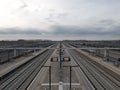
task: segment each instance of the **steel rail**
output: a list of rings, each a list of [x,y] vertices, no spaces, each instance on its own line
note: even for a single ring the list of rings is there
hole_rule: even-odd
[[[29,78],[31,74],[32,75],[33,72],[40,66],[42,62],[40,61],[42,60],[44,61],[45,63],[46,61],[48,58],[47,57],[51,56],[50,55],[49,52],[47,53],[42,55],[38,58],[41,58],[41,60],[38,59],[39,60],[33,60],[34,62],[27,67],[26,68],[24,67],[22,71],[18,73],[16,73],[13,77],[9,78],[8,79],[8,80],[4,80],[4,82],[2,82],[1,86],[0,84],[0,90],[9,90],[7,89],[12,90],[16,88],[17,90],[19,86],[20,87],[21,84],[21,87],[23,83],[26,79],[27,81],[28,76]],[[46,60],[43,60],[43,59],[46,59],[45,58],[47,59]],[[10,78],[12,80],[9,81]],[[38,71],[40,69],[39,67]],[[19,81],[19,83],[16,82]],[[30,68],[31,66],[31,70]],[[18,83],[19,85],[17,85]],[[34,67],[35,66],[37,67]],[[22,78],[24,79],[21,79]]]
[[[81,49],[92,50],[97,50],[95,49],[101,50],[105,50],[103,49],[110,50],[120,50],[120,48],[111,48],[107,47],[103,48],[97,48],[88,47],[84,48],[60,48],[63,49],[69,49],[67,50],[71,49],[69,50],[74,49],[79,49],[83,50]],[[15,50],[13,49],[18,50],[31,50],[42,49],[46,49],[44,48],[40,48],[36,47],[34,48],[0,48],[0,50]],[[50,47],[46,48],[47,49],[61,49],[59,48],[48,48]]]
[[[104,89],[106,90],[106,87],[108,89],[109,88],[109,90],[113,90],[112,87],[110,88],[110,85],[114,86],[114,88],[117,90],[119,88],[120,89],[120,83],[118,82],[117,83],[114,82],[115,81],[115,79],[113,80],[113,79],[112,80],[109,78],[110,76],[108,77],[108,76],[106,76],[105,74],[102,74],[103,72],[100,72],[100,70],[97,68],[95,66],[93,67],[94,66],[89,63],[89,62],[86,62],[86,60],[84,59],[83,60],[79,60],[79,58],[81,58],[81,57],[76,57],[76,56],[79,56],[80,54],[74,52],[72,52],[72,55],[73,57],[76,58],[75,60],[77,60],[78,63],[78,60],[79,60],[79,63],[78,64],[80,64],[80,66],[83,66],[83,67],[81,67],[81,68],[85,67],[86,69],[96,79],[97,82],[99,82],[99,84],[103,86]],[[109,81],[109,82],[106,84],[106,81],[101,78],[103,78]],[[74,56],[73,56],[73,53],[74,53]],[[98,76],[100,77],[98,78]],[[99,74],[98,74],[99,71]],[[88,66],[88,65],[90,65]],[[95,69],[97,69],[95,70]],[[103,84],[103,83],[105,83]],[[82,57],[83,58],[83,57]],[[90,60],[89,60],[90,61]],[[81,63],[81,64],[80,63]],[[85,70],[84,70],[85,71]],[[111,84],[112,83],[112,84]],[[110,85],[109,84],[110,84]]]

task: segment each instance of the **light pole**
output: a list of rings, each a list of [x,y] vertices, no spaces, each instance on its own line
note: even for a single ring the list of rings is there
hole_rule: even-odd
[[[70,69],[70,90],[72,90],[72,84],[71,86],[72,80],[72,67],[81,67],[77,65],[78,66],[62,66],[65,67],[69,67]]]

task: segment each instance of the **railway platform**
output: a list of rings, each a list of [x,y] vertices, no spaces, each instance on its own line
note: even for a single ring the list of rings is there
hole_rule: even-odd
[[[40,50],[42,51],[35,52],[30,54],[26,56],[23,56],[19,58],[17,58],[13,60],[10,61],[12,62],[8,62],[0,65],[0,77],[2,77],[6,74],[10,72],[21,65],[27,62],[33,58],[37,56],[45,50]]]
[[[116,67],[113,63],[105,61],[102,59],[98,57],[95,57],[86,52],[85,52],[81,50],[76,50],[78,51],[87,57],[94,61],[107,68],[113,72],[118,73],[116,74],[120,75],[120,67]]]
[[[50,59],[49,57],[49,59],[43,67],[39,73],[28,88],[27,90],[66,90],[70,90],[70,68],[69,66],[77,66],[77,64],[76,64],[71,61],[68,60],[70,59],[66,59],[67,61],[62,62],[62,64],[60,67],[59,55],[58,50],[55,50],[51,57]],[[71,76],[72,76],[71,79],[71,90],[83,90],[85,89],[81,89],[81,84],[83,83],[81,83],[76,75],[76,74],[73,68],[72,67]],[[62,56],[62,60],[63,58],[64,57],[69,57],[68,53],[65,50],[63,55]],[[57,57],[58,60],[55,59],[54,61],[51,61],[52,56],[53,57]],[[49,83],[50,85],[49,80],[51,80],[51,89],[50,89],[49,85]],[[49,65],[51,68],[51,73],[49,72]],[[67,66],[68,67],[65,67],[63,66]],[[80,68],[78,67],[77,67],[75,68]],[[50,76],[51,78],[48,77]],[[46,67],[47,65],[48,67]],[[51,76],[49,75],[51,74]]]

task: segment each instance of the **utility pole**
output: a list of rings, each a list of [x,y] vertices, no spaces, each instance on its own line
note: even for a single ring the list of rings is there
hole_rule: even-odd
[[[59,52],[60,64],[60,69],[62,67],[62,63],[61,56],[61,41],[60,44],[60,48]]]
[[[72,90],[72,67],[81,67],[79,66],[62,66],[65,67],[69,67],[70,71],[70,89],[68,90]]]

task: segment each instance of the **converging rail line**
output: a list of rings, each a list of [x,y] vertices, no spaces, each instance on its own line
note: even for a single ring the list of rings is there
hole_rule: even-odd
[[[94,86],[95,90],[119,90],[120,88],[120,81],[115,78],[107,73],[96,65],[95,63],[91,62],[92,61],[87,59],[89,58],[87,58],[74,50],[74,51],[72,50],[70,51],[69,51],[71,55],[74,59],[76,62],[80,67],[85,74],[86,76],[92,84]]]
[[[42,52],[33,58],[22,64],[20,66],[0,77],[0,90],[32,90],[30,87],[34,86],[33,88],[37,88],[35,86],[39,86],[38,87],[43,89],[44,90],[56,90],[56,88],[58,88],[57,90],[81,90],[85,88],[86,85],[88,90],[120,90],[120,77],[119,79],[120,74],[117,73],[107,68],[102,64],[98,63],[97,60],[95,62],[95,58],[92,58],[92,59],[88,56],[95,57],[87,53],[85,56],[83,52],[86,52],[83,50],[116,50],[120,49],[120,48],[91,48],[87,47],[83,48],[76,48],[68,44],[64,44],[59,43],[61,44],[57,44],[50,46],[52,47],[42,48],[35,47],[33,48],[0,48],[0,50],[4,49],[5,50],[25,50],[23,49],[30,50],[43,50]],[[48,69],[42,68],[46,66],[51,68]],[[80,78],[84,81],[83,84]],[[37,81],[41,82],[40,83],[39,85]],[[38,76],[40,80],[36,80],[38,79]],[[89,84],[88,86],[85,84]],[[102,60],[103,62],[105,61],[103,60]],[[75,67],[76,65],[77,67],[77,68]],[[108,57],[111,58],[113,57]],[[46,71],[49,70],[48,72]],[[34,89],[37,90],[39,89]]]
[[[53,52],[55,50],[51,50],[47,49],[44,51],[39,55],[30,60],[14,70],[10,72],[2,77],[0,77],[0,90],[20,90],[18,89],[22,90],[25,90],[29,85],[35,77],[39,71],[40,71],[42,67],[46,62],[49,58]]]

